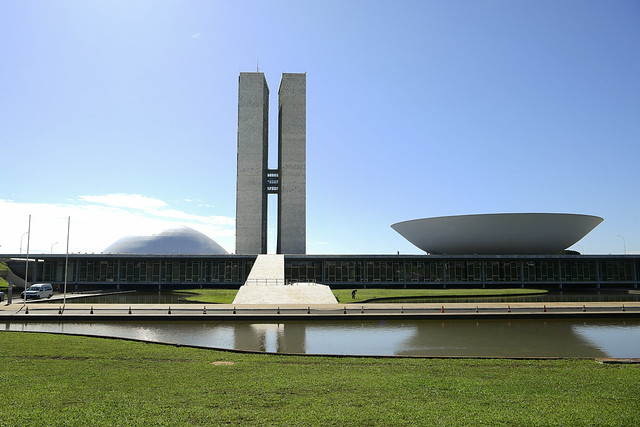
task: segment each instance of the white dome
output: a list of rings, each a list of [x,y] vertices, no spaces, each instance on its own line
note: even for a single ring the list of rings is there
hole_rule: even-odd
[[[498,214],[465,215],[425,218],[395,223],[391,227],[416,246],[426,252],[436,254],[494,254],[499,255],[516,254],[520,255],[531,254],[558,254],[581,239],[604,220],[600,217],[588,215],[545,213],[504,213]]]
[[[187,227],[166,230],[158,234],[150,236],[130,236],[124,237],[118,240],[105,249],[102,253],[139,254],[182,254],[215,255],[228,254],[226,250],[213,240],[207,236],[197,231]]]

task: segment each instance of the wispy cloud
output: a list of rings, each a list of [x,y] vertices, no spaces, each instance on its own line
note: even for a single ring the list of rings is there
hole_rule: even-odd
[[[146,210],[151,209],[156,209],[166,207],[167,203],[157,199],[134,194],[127,194],[119,193],[117,194],[111,194],[96,196],[91,196],[83,195],[79,196],[79,199],[84,201],[102,204],[110,206],[129,208]]]

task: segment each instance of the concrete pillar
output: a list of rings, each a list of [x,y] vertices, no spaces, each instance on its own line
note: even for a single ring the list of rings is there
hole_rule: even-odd
[[[278,158],[280,177],[280,188],[278,196],[278,211],[277,254],[306,254],[306,73],[284,73],[280,84],[279,94]]]
[[[263,73],[240,73],[239,80],[238,109],[238,131],[236,215],[236,254],[263,254],[267,252],[267,207],[266,174],[268,163],[268,114],[269,90]]]

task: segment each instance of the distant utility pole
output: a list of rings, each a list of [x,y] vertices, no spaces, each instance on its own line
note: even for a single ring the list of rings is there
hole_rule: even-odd
[[[627,255],[626,242],[625,238],[623,238],[625,237],[619,234],[618,237],[621,237],[623,241],[624,250],[624,254]]]

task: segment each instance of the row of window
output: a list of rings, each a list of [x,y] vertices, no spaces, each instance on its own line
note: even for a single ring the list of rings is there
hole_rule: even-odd
[[[244,281],[253,263],[245,261],[175,260],[157,260],[76,260],[70,261],[68,269],[68,281],[93,283],[98,282],[165,283],[207,282],[211,283],[224,282],[232,282],[236,283]],[[64,277],[64,264],[59,262],[45,262],[43,267],[42,281],[49,282],[62,282]]]
[[[552,261],[541,260],[537,261],[322,261],[290,262],[285,265],[285,276],[292,281],[341,282],[448,282],[592,282],[605,281],[628,282],[637,281],[637,276],[634,270],[635,261]]]
[[[502,261],[496,260],[424,260],[310,260],[310,261],[285,261],[285,278],[291,281],[308,281],[322,283],[357,283],[366,282],[404,283],[549,282],[555,283],[576,282],[637,282],[640,269],[639,260],[537,260],[533,261],[521,260]],[[214,283],[225,282],[240,283],[244,282],[253,264],[252,260],[228,260],[116,259],[82,259],[70,261],[68,269],[68,281],[77,283],[118,282],[141,283],[178,283],[197,282]],[[44,261],[40,280],[50,282],[63,282],[64,261]]]

